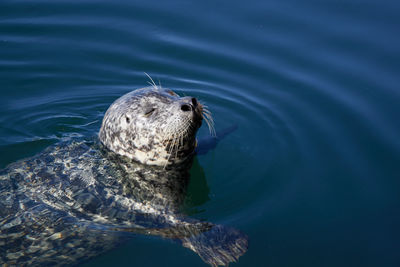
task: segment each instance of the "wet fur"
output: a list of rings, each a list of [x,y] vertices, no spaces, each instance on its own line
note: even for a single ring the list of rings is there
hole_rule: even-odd
[[[200,106],[192,114],[182,111],[181,105],[193,101],[190,97],[180,98],[171,91],[155,87],[138,90],[128,94],[117,100],[107,111],[99,134],[100,140],[65,140],[35,156],[12,164],[0,172],[0,264],[15,266],[42,265],[71,265],[86,260],[114,247],[134,234],[154,235],[171,239],[194,251],[207,263],[213,266],[226,265],[236,259],[247,251],[247,236],[235,229],[187,218],[179,212],[185,198],[194,151],[196,130],[200,127],[203,111]],[[149,105],[157,110],[148,109]]]

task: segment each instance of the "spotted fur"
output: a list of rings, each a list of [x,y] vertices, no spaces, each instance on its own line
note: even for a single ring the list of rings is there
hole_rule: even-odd
[[[236,260],[247,250],[247,237],[235,229],[187,218],[180,213],[189,180],[189,171],[192,161],[196,132],[201,124],[201,106],[190,97],[180,98],[171,91],[158,88],[146,88],[127,94],[112,104],[106,114],[99,135],[101,140],[65,140],[33,157],[10,165],[0,172],[0,265],[15,266],[72,265],[98,255],[136,234],[154,235],[169,238],[196,252],[205,262],[213,266],[224,265]],[[185,104],[191,106],[182,108]]]
[[[126,156],[144,164],[164,166],[168,164],[176,164],[185,160],[191,152],[193,153],[195,146],[195,134],[197,130],[201,125],[202,117],[202,106],[190,97],[185,97],[181,98],[170,90],[157,87],[153,87],[134,91],[123,96],[115,101],[107,111],[104,117],[99,136],[102,143],[111,150],[118,154]],[[178,140],[179,144],[174,147],[173,140]],[[183,107],[189,107],[190,111],[185,111]]]

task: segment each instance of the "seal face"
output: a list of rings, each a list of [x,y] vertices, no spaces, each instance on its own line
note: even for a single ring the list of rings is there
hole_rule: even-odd
[[[180,163],[193,153],[196,143],[195,134],[201,125],[203,108],[196,98],[188,97],[180,97],[170,90],[156,87],[137,90],[127,94],[118,99],[110,106],[105,115],[102,124],[99,135],[100,141],[109,149],[117,154],[126,156],[138,162],[149,165],[157,165],[162,166]]]
[[[196,141],[195,134],[204,119],[208,124],[210,119],[208,111],[193,97],[180,97],[171,91],[154,86],[129,93],[116,100],[106,112],[100,131],[99,140],[64,140],[33,157],[11,164],[0,172],[0,265],[23,266],[75,265],[116,246],[123,240],[134,237],[130,233],[153,235],[171,239],[194,251],[207,263],[213,266],[230,264],[247,251],[248,237],[236,229],[188,218],[181,213],[180,209],[185,198]]]

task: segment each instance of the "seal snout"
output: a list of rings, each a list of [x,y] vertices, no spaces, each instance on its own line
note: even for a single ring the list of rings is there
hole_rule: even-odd
[[[203,107],[201,103],[199,103],[197,99],[193,97],[185,97],[181,98],[181,107],[180,107],[183,112],[189,114],[189,113],[192,114],[192,119],[197,122],[197,121],[201,121],[203,117]]]
[[[189,111],[193,111],[196,110],[197,106],[198,106],[198,102],[196,98],[192,97],[187,97],[183,98],[184,101],[181,106],[181,110],[185,112]]]

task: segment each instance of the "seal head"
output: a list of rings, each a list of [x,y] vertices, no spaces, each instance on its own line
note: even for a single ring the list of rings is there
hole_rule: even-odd
[[[201,125],[203,108],[196,98],[190,97],[180,97],[171,90],[158,87],[150,87],[133,91],[117,99],[109,108],[105,114],[99,134],[100,141],[110,150],[120,155],[126,156],[138,162],[149,165],[156,165],[163,166],[180,163],[186,160],[193,154],[196,144],[195,134]]]

